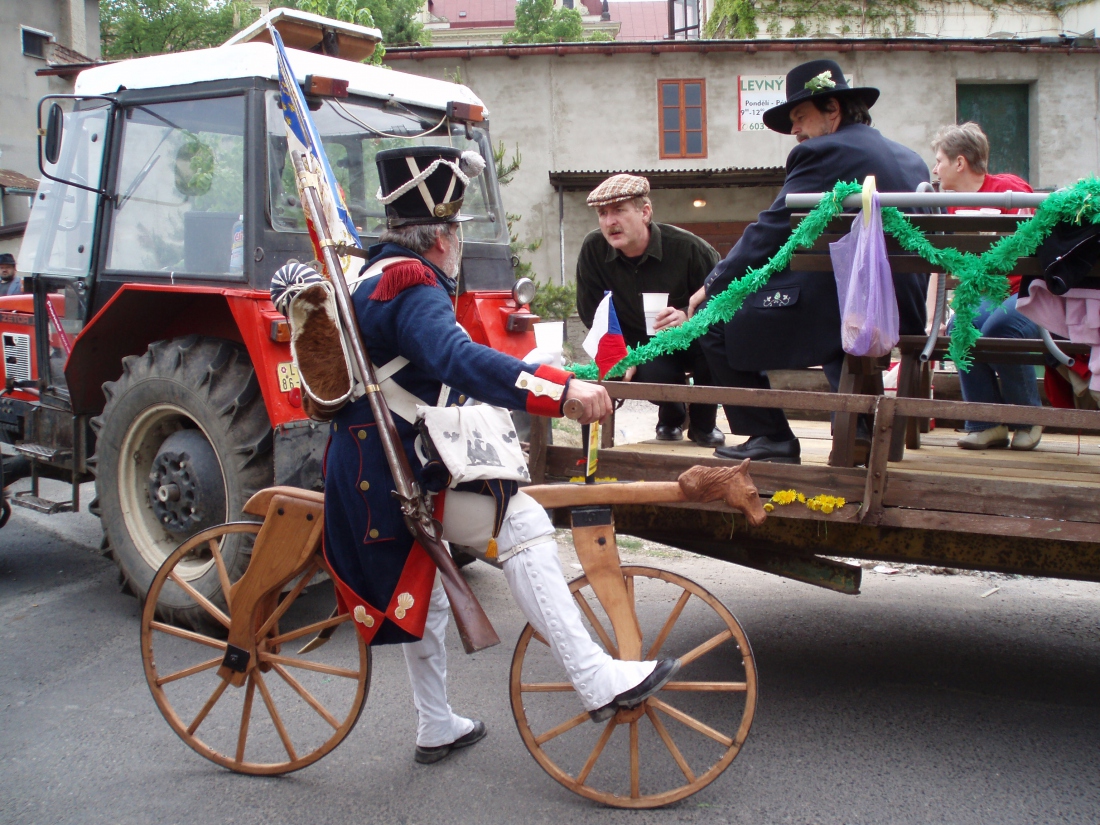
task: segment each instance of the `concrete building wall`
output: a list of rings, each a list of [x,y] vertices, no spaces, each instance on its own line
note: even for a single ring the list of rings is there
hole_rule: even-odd
[[[24,26],[52,34],[57,43],[96,59],[100,54],[99,7],[97,0],[4,0],[0,5],[0,88],[0,168],[10,169],[35,178],[40,177],[37,162],[36,115],[38,100],[45,95],[72,93],[73,80],[57,77],[37,77],[34,71],[46,67],[46,60],[22,54],[22,30]],[[27,198],[10,196],[5,199],[5,217],[8,222],[24,221],[27,215]]]
[[[859,51],[842,54],[823,50],[777,51],[665,51],[657,53],[609,53],[593,50],[564,49],[560,54],[528,54],[521,50],[424,50],[387,56],[393,69],[441,78],[456,71],[489,107],[493,139],[521,152],[523,162],[513,182],[502,190],[507,211],[522,215],[518,234],[524,242],[542,238],[542,247],[530,257],[539,278],[557,283],[561,275],[558,195],[547,179],[550,172],[706,169],[783,166],[794,139],[769,132],[737,132],[738,75],[781,75],[802,60],[835,58],[855,84],[877,86],[883,93],[872,111],[877,129],[915,150],[931,165],[935,159],[928,143],[941,125],[954,122],[957,82],[1030,84],[1031,184],[1045,189],[1071,183],[1100,169],[1100,53],[1096,50],[981,53],[973,51]],[[660,160],[658,141],[657,80],[676,78],[706,79],[708,158],[691,160]],[[658,220],[674,223],[750,220],[775,197],[777,187],[732,189],[656,190],[653,197]],[[564,193],[565,275],[572,280],[580,243],[597,222],[582,193]],[[701,196],[708,204],[701,209],[691,206]]]

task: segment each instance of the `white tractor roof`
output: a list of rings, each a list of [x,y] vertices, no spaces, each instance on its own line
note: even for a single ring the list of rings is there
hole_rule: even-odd
[[[153,89],[235,78],[259,77],[278,80],[275,47],[266,43],[252,42],[207,49],[131,59],[88,69],[78,75],[75,91],[76,95],[98,95],[115,93],[121,87],[128,89]],[[406,104],[442,109],[451,101],[485,106],[471,90],[461,85],[312,53],[287,49],[288,58],[297,80],[301,82],[310,74],[348,80],[350,93],[385,99],[390,98]]]
[[[379,43],[382,39],[380,29],[358,25],[291,8],[279,8],[269,12],[241,31],[237,33],[222,45],[230,45],[252,41],[271,24],[282,32],[281,25],[296,25],[309,26],[318,30],[329,29]]]

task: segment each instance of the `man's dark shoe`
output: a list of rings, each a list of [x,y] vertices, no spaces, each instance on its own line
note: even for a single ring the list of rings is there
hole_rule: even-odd
[[[634,687],[617,695],[610,703],[588,713],[594,722],[602,722],[611,718],[621,708],[634,708],[663,688],[666,683],[678,672],[681,666],[680,659],[660,659],[650,675]]]
[[[663,441],[679,441],[683,439],[683,433],[681,428],[662,424],[658,424],[656,428],[656,439]]]
[[[754,461],[768,461],[776,463],[783,463],[800,464],[800,445],[797,438],[784,441],[774,440],[767,436],[753,436],[741,444],[728,447],[722,447],[715,450],[714,457],[736,460],[741,460],[748,458]]]
[[[720,447],[725,445],[725,436],[721,430],[715,427],[708,431],[699,431],[688,429],[687,437],[697,444],[704,447]]]
[[[415,762],[422,764],[432,764],[440,761],[449,755],[454,750],[470,746],[482,740],[487,734],[487,728],[481,720],[474,720],[474,728],[468,733],[449,744],[433,747],[426,747],[416,746],[415,753]]]

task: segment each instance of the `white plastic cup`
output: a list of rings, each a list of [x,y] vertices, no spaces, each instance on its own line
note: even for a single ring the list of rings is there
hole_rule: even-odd
[[[564,324],[561,320],[551,322],[540,322],[533,325],[536,347],[547,352],[555,352],[563,350]]]
[[[642,293],[643,307],[646,324],[646,334],[653,335],[656,331],[654,327],[655,320],[660,311],[667,307],[669,293]]]

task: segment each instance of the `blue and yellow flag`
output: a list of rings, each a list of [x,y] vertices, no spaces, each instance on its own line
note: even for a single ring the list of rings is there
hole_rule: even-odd
[[[342,193],[325,154],[323,145],[309,112],[307,104],[292,69],[280,35],[270,24],[268,29],[277,53],[282,107],[287,134],[289,152],[298,152],[303,159],[305,168],[317,190],[333,242],[354,248],[362,246],[357,230],[348,212]],[[324,262],[320,240],[308,209],[305,209],[307,226],[317,260]],[[351,257],[342,257],[341,263],[346,273],[351,263]],[[331,278],[337,273],[327,273]]]

